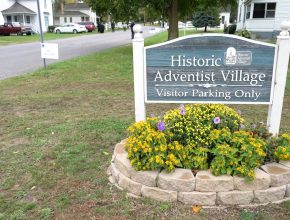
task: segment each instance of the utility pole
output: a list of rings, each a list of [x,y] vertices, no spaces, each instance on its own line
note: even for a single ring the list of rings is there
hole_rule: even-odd
[[[41,42],[41,46],[43,43],[43,34],[42,27],[41,16],[40,5],[39,0],[37,0],[38,15],[39,23],[40,32]],[[46,67],[46,60],[47,59],[43,58],[44,66],[45,69]]]

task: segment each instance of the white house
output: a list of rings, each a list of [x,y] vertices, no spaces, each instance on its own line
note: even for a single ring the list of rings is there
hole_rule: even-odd
[[[280,26],[282,21],[290,20],[290,0],[239,0],[237,22],[237,30],[247,29],[249,31],[253,33],[258,37],[271,38],[277,35],[281,29]]]
[[[63,9],[64,10],[59,12],[54,15],[54,24],[57,25],[63,25],[63,24],[72,22],[75,23],[85,21],[90,21],[96,23],[99,18],[93,10],[86,4],[82,2],[78,2],[76,3],[65,4]]]
[[[229,25],[230,23],[230,12],[220,12],[219,15],[220,21],[220,25],[219,25],[221,29],[224,29],[224,27]]]
[[[1,0],[0,9],[0,24],[3,24],[5,22],[19,22],[32,27],[36,32],[40,32],[39,20],[38,15],[37,0]],[[48,29],[48,25],[53,25],[53,19],[52,0],[40,0],[40,12],[42,27],[42,29],[45,33]]]

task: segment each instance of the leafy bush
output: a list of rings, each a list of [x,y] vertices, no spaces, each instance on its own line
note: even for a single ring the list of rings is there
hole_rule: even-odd
[[[244,29],[241,31],[237,32],[237,35],[240,36],[250,39],[251,37],[251,32],[245,29]]]
[[[234,25],[225,26],[224,29],[224,33],[227,34],[235,34],[237,26],[236,24],[232,24]]]
[[[256,167],[260,166],[263,160],[266,155],[265,148],[266,143],[262,139],[258,138],[254,138],[252,133],[243,130],[232,132],[228,128],[224,128],[221,130],[213,130],[210,135],[211,143],[213,151],[211,151],[214,156],[210,168],[214,175],[220,175],[224,174],[233,175],[247,176],[249,178],[254,178],[254,171]]]
[[[129,127],[130,136],[129,136],[126,147],[131,164],[138,170],[165,169],[169,171],[177,167],[195,169],[208,169],[208,157],[210,141],[209,136],[212,129],[219,128],[227,128],[233,131],[238,130],[243,120],[240,115],[230,108],[223,105],[208,104],[206,105],[190,105],[185,107],[182,105],[180,109],[175,109],[166,113],[163,118],[152,117],[147,119],[147,121],[143,121],[136,123]]]
[[[161,117],[151,117],[146,120],[135,123],[128,128],[129,136],[126,147],[131,164],[137,170],[159,170],[163,169],[170,171],[175,168],[200,169],[210,169],[214,175],[220,175],[224,174],[241,176],[253,179],[255,174],[254,170],[266,161],[281,160],[290,160],[290,135],[284,134],[277,138],[272,138],[263,123],[245,125],[245,120],[241,117],[241,113],[221,104],[197,104],[195,105],[182,105],[178,108],[168,111]]]
[[[54,32],[55,26],[48,26],[48,32],[53,33]]]
[[[274,152],[274,156],[280,161],[281,160],[290,160],[290,135],[288,134],[282,134],[282,135],[278,137],[278,138],[274,140],[275,147],[276,147]]]

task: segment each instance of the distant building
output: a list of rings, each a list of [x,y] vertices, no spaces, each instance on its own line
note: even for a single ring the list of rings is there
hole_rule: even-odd
[[[75,3],[65,4],[63,8],[63,11],[58,11],[58,12],[54,14],[54,25],[62,25],[66,23],[71,23],[71,22],[75,23],[85,21],[90,21],[96,23],[99,18],[92,10],[87,4],[78,2],[79,3]]]
[[[258,37],[265,38],[271,38],[277,35],[281,29],[280,28],[281,23],[286,20],[290,20],[290,0],[239,0],[237,22],[237,30],[246,29],[251,32]]]
[[[5,22],[19,22],[32,27],[35,32],[39,32],[40,30],[39,24],[37,4],[37,0],[1,0],[0,9],[0,24],[3,24]],[[43,31],[45,32],[48,30],[48,26],[53,24],[52,0],[40,0],[40,13]]]
[[[224,29],[224,27],[229,25],[230,23],[230,12],[220,12],[219,15],[220,21],[220,25],[218,26],[222,29]]]

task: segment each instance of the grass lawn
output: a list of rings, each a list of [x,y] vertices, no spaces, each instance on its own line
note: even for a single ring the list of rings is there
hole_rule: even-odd
[[[290,203],[243,209],[235,207],[223,209],[204,209],[201,213],[193,214],[190,207],[179,203],[163,203],[145,199],[138,199],[128,198],[125,193],[110,185],[107,178],[106,171],[110,163],[114,145],[126,137],[126,129],[134,120],[134,108],[132,58],[132,47],[128,45],[99,53],[63,62],[49,66],[46,70],[41,70],[31,74],[0,81],[0,219],[124,219],[275,219],[289,219],[290,213]],[[233,106],[241,109],[245,117],[249,120],[266,120],[267,107],[263,106]],[[281,129],[290,132],[290,74],[288,74]],[[175,105],[156,104],[147,106],[147,114],[161,112]],[[146,45],[166,40],[164,33],[146,40]]]
[[[16,44],[32,42],[40,41],[40,36],[39,34],[35,34],[33,35],[26,35],[20,36],[16,35],[6,36],[0,36],[0,46],[3,45]],[[44,40],[47,41],[51,40],[67,38],[76,37],[83,35],[99,34],[98,33],[97,31],[93,31],[93,32],[82,33],[76,34],[68,34],[70,33],[64,34],[46,33],[44,33]]]

